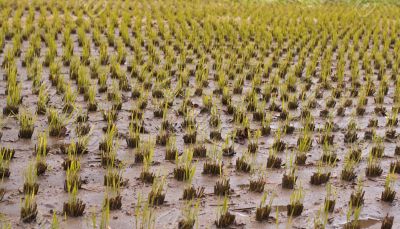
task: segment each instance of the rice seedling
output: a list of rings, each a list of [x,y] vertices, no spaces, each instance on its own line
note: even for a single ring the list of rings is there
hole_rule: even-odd
[[[371,154],[370,153],[367,160],[366,176],[371,177],[376,177],[381,175],[383,171],[383,170],[381,167],[379,158],[376,158]]]
[[[24,178],[23,193],[26,194],[30,194],[37,195],[38,189],[39,189],[39,185],[37,182],[37,171],[34,163],[32,162],[30,162],[28,166],[24,172]]]
[[[350,206],[357,207],[358,207],[364,204],[364,198],[365,192],[363,189],[363,187],[362,178],[359,178],[357,182],[357,186],[355,191],[353,191],[350,197]]]
[[[292,217],[300,216],[304,208],[302,201],[303,201],[304,197],[304,195],[302,187],[298,187],[300,188],[294,190],[290,196],[290,202],[287,206],[287,215],[291,217],[294,216]]]
[[[273,194],[270,196],[268,204],[267,201],[266,203],[268,197],[268,193],[264,192],[259,205],[256,209],[256,219],[257,221],[261,221],[268,220],[270,214],[272,209],[272,205],[275,195]]]
[[[153,208],[151,208],[149,203],[147,202],[142,203],[142,199],[140,193],[137,199],[137,203],[135,207],[135,228],[138,229],[146,228],[153,229],[155,228],[155,213]]]
[[[36,121],[36,117],[26,110],[21,110],[18,117],[19,121],[20,128],[19,132],[19,136],[20,138],[29,139],[31,138],[34,131],[34,125]]]
[[[322,163],[320,162],[318,162],[317,167],[317,171],[313,173],[312,177],[311,175],[310,183],[314,185],[320,185],[325,183],[329,181],[331,174],[330,172],[324,173],[323,174]]]
[[[120,192],[121,185],[119,181],[113,180],[111,184],[106,187],[106,191],[103,203],[103,210],[106,210],[105,214],[107,211],[121,209],[122,203],[122,197],[120,193],[121,191]]]
[[[11,158],[14,156],[14,151],[10,150],[6,148],[0,148],[0,177],[2,178],[6,177],[6,178],[10,176],[10,171],[9,166]]]
[[[26,223],[30,223],[35,220],[38,213],[36,201],[36,197],[34,193],[29,193],[25,194],[24,198],[21,202],[20,219],[21,217],[22,222]]]
[[[208,157],[206,161],[203,166],[203,174],[217,175],[221,175],[223,172],[222,153],[223,152],[219,150],[214,146],[207,156]]]
[[[4,115],[18,114],[19,110],[19,105],[20,105],[22,101],[21,90],[21,84],[19,83],[13,83],[8,85],[7,90],[6,106],[4,107],[3,112]]]
[[[395,175],[393,169],[387,176],[385,180],[385,187],[383,193],[382,191],[381,199],[386,202],[393,202],[393,201],[395,197],[396,193],[394,190],[393,186],[395,182]]]
[[[144,154],[143,159],[143,167],[140,175],[140,179],[144,182],[149,183],[153,183],[155,175],[150,171],[150,167],[153,161],[154,149],[150,149],[148,153]]]
[[[216,218],[215,225],[219,228],[223,228],[227,227],[231,225],[235,222],[235,215],[231,214],[229,211],[229,201],[228,196],[225,195],[222,203],[221,207],[219,207],[217,214],[217,220]]]
[[[324,203],[324,211],[327,213],[332,213],[334,210],[336,202],[336,198],[337,196],[336,189],[331,185],[333,184],[329,183],[326,186],[326,195]]]
[[[178,226],[179,229],[189,229],[194,228],[194,227],[196,223],[198,227],[198,221],[199,207],[199,203],[198,201],[193,204],[191,201],[188,201],[182,210],[182,216],[183,218],[179,221]]]
[[[281,167],[282,159],[278,157],[277,153],[277,149],[273,147],[269,150],[269,155],[267,161],[267,168],[279,168]]]
[[[282,188],[291,189],[293,189],[296,183],[298,177],[296,175],[296,166],[294,163],[294,154],[292,153],[289,157],[289,161],[286,163],[288,164],[287,168],[288,168],[283,175],[282,180]]]
[[[60,137],[65,135],[67,131],[66,126],[67,117],[65,115],[61,114],[54,108],[49,108],[47,111],[47,117],[49,128],[49,135],[53,137]]]
[[[42,115],[46,114],[47,106],[49,101],[49,97],[46,85],[44,82],[40,87],[39,90],[38,95],[37,108],[36,110],[37,114]]]
[[[68,194],[69,192],[68,202],[64,202],[63,209],[63,213],[67,215],[67,216],[74,217],[82,216],[84,212],[86,205],[87,204],[84,204],[82,200],[79,199],[77,195],[78,193],[78,188],[76,184],[69,188]]]
[[[361,206],[360,206],[353,208],[351,204],[350,203],[347,213],[347,223],[343,225],[345,226],[342,228],[349,229],[359,228],[361,227],[359,219],[360,214],[361,210]],[[354,219],[351,219],[352,218]]]
[[[165,183],[165,176],[164,176],[160,178],[155,178],[150,192],[148,195],[148,203],[152,205],[161,205],[164,203],[165,195],[164,191],[163,191]]]
[[[189,148],[185,149],[182,155],[178,157],[178,154],[176,154],[175,159],[176,168],[174,168],[174,178],[178,180],[178,181],[182,181],[187,180],[193,177],[196,167],[192,164],[193,154],[193,150],[192,148]]]

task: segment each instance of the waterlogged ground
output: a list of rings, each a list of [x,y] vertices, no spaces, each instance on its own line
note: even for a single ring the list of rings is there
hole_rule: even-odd
[[[276,64],[266,78],[260,76],[260,92],[256,95],[261,103],[263,84],[271,84],[271,79],[278,70],[279,64],[287,58],[288,49],[305,48],[306,67],[316,46],[322,50],[310,88],[305,93],[306,100],[298,102],[299,107],[290,111],[290,123],[295,129],[294,133],[284,135],[281,140],[286,143],[286,149],[277,155],[284,161],[280,169],[266,169],[266,162],[274,141],[275,134],[281,126],[280,114],[269,109],[270,101],[266,102],[265,113],[272,116],[271,135],[260,137],[258,150],[254,157],[253,167],[260,167],[266,174],[265,192],[276,194],[272,204],[272,211],[268,220],[261,222],[255,221],[255,211],[261,200],[262,194],[249,191],[249,180],[254,174],[238,172],[235,168],[236,160],[247,150],[248,140],[240,140],[235,143],[235,156],[223,157],[224,173],[229,178],[233,192],[229,197],[229,211],[237,217],[231,228],[312,228],[326,196],[326,185],[310,185],[310,178],[317,169],[317,163],[321,158],[323,146],[317,142],[320,130],[328,119],[320,116],[321,110],[328,109],[335,125],[333,150],[339,158],[335,166],[323,165],[323,170],[331,172],[330,182],[335,190],[336,204],[335,209],[328,217],[327,228],[342,228],[347,221],[350,195],[356,189],[357,181],[347,182],[340,179],[345,156],[351,147],[358,146],[362,151],[362,157],[355,169],[357,176],[362,178],[365,197],[359,220],[362,228],[380,228],[382,219],[388,214],[395,217],[393,228],[400,228],[400,206],[397,196],[391,204],[381,201],[381,196],[389,170],[390,163],[396,161],[395,149],[399,142],[398,137],[384,140],[384,156],[379,160],[383,174],[372,179],[365,176],[365,170],[369,153],[374,144],[372,140],[363,140],[370,119],[376,118],[379,125],[375,129],[378,136],[385,137],[387,116],[391,114],[396,94],[396,83],[391,77],[394,67],[386,67],[388,90],[382,105],[387,111],[386,115],[376,115],[374,96],[369,96],[364,115],[354,115],[358,98],[350,96],[351,81],[350,54],[354,41],[350,39],[344,54],[345,62],[344,85],[341,98],[334,98],[337,105],[329,109],[325,105],[337,83],[330,80],[331,89],[323,89],[320,82],[322,53],[333,45],[329,37],[326,44],[319,43],[322,31],[330,35],[339,33],[350,34],[378,30],[378,53],[382,51],[384,37],[394,33],[395,41],[389,47],[388,54],[395,65],[397,56],[395,48],[399,46],[400,21],[398,8],[377,6],[368,18],[355,8],[343,6],[315,6],[314,12],[302,5],[277,5],[234,3],[224,1],[191,3],[180,2],[138,1],[129,2],[118,1],[115,5],[111,4],[109,13],[125,12],[131,15],[131,21],[141,20],[142,39],[157,39],[156,54],[162,61],[153,67],[160,70],[166,62],[161,46],[172,46],[177,42],[178,32],[171,29],[171,45],[158,35],[154,38],[149,38],[147,25],[156,32],[160,26],[155,18],[160,16],[166,27],[172,27],[173,21],[176,28],[186,28],[183,33],[184,46],[187,51],[187,58],[192,58],[193,62],[185,64],[185,69],[195,71],[200,61],[199,54],[194,53],[189,36],[195,36],[208,60],[204,66],[209,69],[207,80],[209,85],[203,88],[203,94],[212,95],[221,118],[221,132],[223,140],[237,125],[221,101],[221,96],[212,92],[219,86],[213,77],[220,71],[229,72],[229,63],[236,64],[238,69],[244,69],[236,75],[246,75],[251,67],[267,62],[277,55]],[[98,111],[88,113],[92,130],[87,153],[81,157],[81,178],[86,180],[77,196],[86,204],[84,216],[75,218],[64,216],[62,212],[64,202],[68,201],[68,195],[64,190],[65,172],[62,167],[65,156],[58,148],[76,138],[74,118],[69,119],[66,137],[49,137],[48,171],[38,178],[39,191],[36,197],[38,212],[36,221],[26,225],[19,220],[24,180],[23,173],[29,162],[35,158],[33,154],[38,134],[47,129],[48,124],[46,115],[38,115],[32,140],[18,138],[19,125],[16,116],[4,117],[0,146],[15,149],[15,156],[10,163],[10,178],[4,178],[0,185],[6,192],[0,203],[1,218],[4,225],[9,222],[12,228],[50,228],[54,211],[59,219],[61,228],[93,228],[92,221],[95,217],[99,226],[105,189],[103,182],[105,169],[101,164],[99,144],[104,134],[103,128],[106,124],[101,111],[112,107],[106,93],[97,93]],[[135,224],[135,205],[139,196],[146,198],[152,187],[138,179],[143,166],[134,162],[135,149],[128,148],[124,137],[128,132],[131,110],[137,106],[130,93],[122,91],[123,103],[116,122],[119,134],[117,158],[123,162],[123,177],[128,180],[127,186],[121,188],[122,209],[110,212],[110,228],[132,228]],[[313,97],[317,104],[310,110],[316,129],[311,133],[312,147],[307,154],[306,165],[296,167],[297,182],[295,187],[304,189],[304,210],[300,216],[289,219],[286,208],[293,190],[281,188],[282,177],[289,162],[289,156],[297,152],[297,140],[302,134],[301,110]],[[166,195],[164,205],[154,207],[155,219],[155,228],[177,228],[185,202],[182,197],[185,184],[173,178],[174,162],[164,160],[165,147],[156,145],[153,164],[150,169],[159,176],[166,175],[167,179],[164,191]],[[215,228],[214,222],[222,199],[212,192],[218,177],[202,174],[204,159],[193,159],[197,169],[192,184],[197,187],[205,187],[205,197],[201,199],[196,225],[200,228]],[[196,85],[195,76],[191,73],[187,89],[192,91],[190,98],[198,127],[198,141],[203,140],[209,150],[215,146],[220,150],[224,142],[210,140],[209,113],[203,111],[202,97],[193,94]],[[29,45],[29,40],[23,40],[21,49],[22,53],[16,60],[18,79],[22,86],[22,106],[34,113],[37,102],[37,95],[32,94],[32,82],[27,79],[27,68],[22,66],[22,60]],[[187,145],[183,141],[183,116],[177,113],[184,99],[175,97],[167,117],[174,126],[178,149],[181,154]],[[162,119],[153,117],[154,107],[150,91],[147,107],[144,111],[144,127],[148,133],[140,135],[142,139],[155,138],[159,131]],[[49,105],[61,110],[63,106],[63,95],[58,93],[49,80],[49,67],[43,67],[42,81],[47,85],[50,99]],[[211,23],[210,33],[236,37],[223,42],[212,35],[213,44],[202,43],[205,33],[200,23]],[[356,119],[358,139],[354,144],[343,143],[349,120]],[[232,94],[233,106],[247,106],[242,100],[247,92],[252,88],[252,80],[244,80],[243,94]],[[0,107],[6,107],[7,78],[0,77]],[[315,46],[305,46],[294,38],[304,39],[308,33],[318,38]],[[352,105],[346,108],[344,116],[336,116],[337,109],[344,99],[353,100]],[[291,44],[287,39],[281,46],[277,46],[275,29],[278,25],[283,36],[290,37]],[[297,91],[292,93],[298,96],[305,83],[306,72],[305,68],[297,82]],[[235,53],[252,46],[254,55],[245,60]],[[61,75],[76,90],[78,85],[69,78],[69,68],[63,65]],[[335,75],[339,52],[332,50],[331,76]],[[221,70],[214,69],[215,52],[220,52],[223,58]],[[75,105],[86,112],[88,104],[80,93]],[[252,112],[247,111],[251,131],[260,128],[260,122],[252,120]],[[57,58],[62,58],[62,28],[57,39]],[[81,55],[82,48],[77,45],[77,34],[71,34],[74,44],[74,55]],[[299,58],[299,52],[295,52],[288,64],[288,69],[293,69]],[[364,85],[365,71],[360,58],[359,65],[360,84]],[[371,74],[375,87],[379,88],[378,70],[374,68]],[[168,75],[173,83],[165,90],[177,88],[178,75]],[[91,41],[91,57],[99,57],[99,49]],[[238,39],[236,31],[252,31],[250,36]],[[141,47],[144,61],[149,59],[146,42]],[[266,34],[273,38],[264,51],[258,43],[267,43]],[[42,42],[40,58],[42,62],[48,47]],[[184,24],[179,18],[192,19],[198,26]],[[400,183],[397,175],[392,188],[400,192]],[[127,80],[132,83],[139,81],[126,71]],[[227,80],[226,86],[232,93],[234,80]],[[344,35],[340,35],[338,46],[345,46]],[[128,59],[135,56],[135,52],[127,47]],[[6,40],[4,50],[13,46],[12,40]],[[181,61],[179,58],[171,64],[175,71]],[[26,20],[27,9],[23,9],[22,23]],[[295,33],[297,26],[305,29],[302,33]],[[117,51],[109,46],[109,57]],[[67,2],[51,3],[51,8]],[[0,53],[0,63],[4,60],[5,52]],[[321,98],[314,97],[317,91],[323,93]],[[127,70],[128,62],[121,64],[123,70]],[[173,14],[162,14],[169,10],[175,12],[178,17]],[[276,103],[282,105],[277,91]],[[115,36],[119,37],[119,28],[115,27]],[[0,76],[4,76],[6,69],[0,69]],[[52,20],[51,12],[46,11],[48,18]],[[112,80],[110,76],[107,83],[111,88]],[[39,18],[40,12],[35,10],[35,17]],[[97,79],[91,79],[91,84],[97,84]],[[369,43],[373,46],[374,41],[371,35]],[[182,52],[173,50],[178,57]],[[85,36],[92,38],[90,30]],[[372,53],[372,48],[368,48],[366,53]],[[62,21],[65,14],[59,13]],[[395,126],[396,133],[400,131],[399,127]],[[131,35],[131,41],[138,37]],[[230,33],[222,30],[225,26]],[[266,33],[256,33],[264,29]],[[92,20],[86,15],[85,20]],[[260,173],[260,168],[253,173]],[[300,23],[302,17],[306,22]],[[286,83],[283,77],[281,84]],[[281,52],[273,51],[281,48]],[[152,23],[145,23],[149,19]]]

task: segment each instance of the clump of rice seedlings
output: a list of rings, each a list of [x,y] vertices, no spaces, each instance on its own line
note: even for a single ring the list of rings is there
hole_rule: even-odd
[[[108,100],[111,101],[112,101],[112,106],[114,110],[121,110],[122,106],[122,96],[121,92],[117,83],[117,81],[113,81],[112,85],[111,90],[108,94]]]
[[[364,198],[365,192],[363,189],[363,187],[362,178],[359,178],[357,184],[356,190],[351,193],[350,200],[350,206],[357,207],[359,207],[364,204]]]
[[[260,221],[268,220],[270,214],[272,209],[272,205],[274,197],[274,194],[270,196],[269,201],[267,204],[268,193],[266,192],[264,192],[259,205],[256,209],[256,220],[262,222]]]
[[[250,134],[248,135],[251,135],[250,139],[249,138],[248,148],[248,152],[251,153],[256,153],[258,149],[259,138],[261,137],[261,131],[257,130],[258,131],[255,131],[252,135]]]
[[[34,193],[28,193],[26,194],[25,195],[24,200],[22,200],[20,213],[20,217],[23,223],[28,223],[32,222],[36,220],[37,213],[38,213],[36,201],[36,197]]]
[[[242,156],[237,158],[235,166],[237,171],[248,173],[251,169],[251,165],[252,165],[255,159],[250,153],[250,152],[247,151],[243,153]]]
[[[184,177],[185,184],[185,188],[183,194],[183,199],[186,200],[191,200],[197,198],[203,198],[204,196],[204,192],[205,188],[203,187],[198,187],[197,189],[192,185],[192,181],[195,174],[196,167],[193,165],[189,170],[187,176],[185,173],[185,179]]]
[[[92,129],[90,123],[86,122],[88,121],[88,116],[86,113],[82,113],[81,109],[80,111],[79,109],[78,112],[76,116],[75,123],[76,123],[75,132],[78,137],[82,137],[88,135],[91,131]]]
[[[74,166],[78,165],[80,159],[78,158],[76,146],[75,142],[72,142],[72,143],[68,145],[67,152],[67,156],[62,164],[62,166],[65,171],[70,168],[71,165],[74,164]]]
[[[359,219],[360,214],[361,210],[361,206],[357,206],[353,208],[353,207],[350,203],[347,213],[347,223],[342,227],[345,229],[357,229],[361,228],[360,222]],[[353,219],[351,219],[352,217],[353,215]]]
[[[238,121],[238,119],[235,119],[235,125],[236,123],[235,130],[235,135],[236,139],[247,139],[250,132],[250,123],[247,117],[248,116],[244,116],[241,121]]]
[[[217,150],[216,146],[214,146],[207,156],[208,157],[206,161],[203,165],[203,174],[217,175],[221,175],[223,172],[223,165],[222,156],[222,152],[223,151]]]
[[[109,60],[108,52],[108,48],[107,41],[106,43],[103,39],[100,43],[99,53],[100,61],[102,65],[106,65],[107,64]]]
[[[340,176],[341,180],[348,181],[352,181],[356,179],[357,177],[357,175],[355,171],[354,171],[356,166],[358,163],[359,159],[355,158],[352,155],[353,150],[350,150],[347,154],[344,160],[344,164]],[[354,159],[356,160],[353,160]]]
[[[325,122],[324,128],[320,131],[322,132],[319,137],[318,142],[323,145],[333,145],[334,137],[334,135],[332,133],[333,125],[330,124],[332,124],[329,120],[326,124]]]
[[[9,165],[10,163],[11,158],[14,156],[14,151],[10,151],[9,149],[3,147],[3,148],[0,149],[0,178],[9,177],[10,175]]]
[[[302,131],[302,136],[299,137],[297,141],[298,151],[298,153],[296,157],[296,161],[298,165],[304,165],[307,158],[306,153],[307,152],[312,149],[312,142],[311,135],[307,126],[305,126]]]
[[[281,129],[277,129],[279,130],[277,131],[274,137],[274,141],[272,147],[276,152],[282,152],[284,151],[286,147],[286,143],[281,140],[282,133]]]
[[[98,78],[98,84],[99,88],[98,89],[99,93],[103,93],[107,91],[108,87],[107,85],[108,75],[107,75],[108,73],[106,68],[102,67],[101,69],[100,67]]]
[[[116,109],[111,109],[109,110],[104,110],[103,113],[103,120],[106,121],[107,121],[107,126],[103,127],[103,131],[107,132],[111,127],[115,126],[116,129],[115,121],[117,120],[118,116],[118,111],[114,110]]]
[[[190,229],[194,228],[195,224],[198,220],[199,206],[199,201],[198,201],[194,204],[193,205],[191,201],[188,201],[182,210],[182,214],[183,218],[179,221],[178,225],[178,229]]]
[[[327,212],[331,213],[334,211],[336,200],[336,192],[331,183],[328,183],[326,187],[326,195],[324,203],[324,211]]]
[[[254,112],[253,113],[253,120],[256,121],[261,121],[265,119],[266,117],[265,111],[266,107],[266,102],[264,101],[260,102],[262,103],[258,103],[256,108]]]
[[[227,195],[225,195],[221,207],[219,207],[217,214],[217,218],[215,221],[215,225],[219,228],[225,228],[231,225],[235,222],[235,215],[231,214],[229,211],[229,199]]]
[[[370,152],[370,156],[371,155],[376,158],[382,158],[384,154],[384,150],[385,148],[383,144],[383,138],[376,135],[373,136],[373,140],[374,146],[372,148]]]
[[[66,126],[66,119],[67,119],[65,115],[61,114],[54,108],[51,108],[47,110],[47,116],[49,128],[49,135],[53,137],[60,137],[65,135],[67,131]]]
[[[140,194],[139,195],[135,209],[135,228],[143,228],[154,229],[155,227],[155,215],[154,208],[151,208],[149,202],[146,202],[142,203],[142,198]]]
[[[73,152],[75,154],[80,155],[88,153],[88,146],[90,135],[81,136],[79,134],[76,141],[74,140],[68,145],[62,145],[60,148],[61,152],[66,154],[70,152],[69,151]]]
[[[140,123],[141,122],[134,121],[132,116],[132,119],[129,125],[129,131],[127,136],[126,137],[126,142],[129,148],[135,148],[139,145],[140,139],[140,132],[142,128],[142,126],[140,125],[136,125],[136,123]]]
[[[122,174],[122,166],[114,159],[115,160],[111,160],[109,164],[106,165],[106,172],[104,176],[104,185],[108,187],[111,187],[113,184],[118,183],[119,186],[123,186],[127,185],[128,181],[126,178],[124,181]]]
[[[334,150],[329,144],[325,143],[323,146],[323,152],[321,157],[321,161],[328,164],[332,164],[336,163],[337,159],[337,155]]]
[[[266,182],[266,173],[265,169],[261,167],[259,168],[253,168],[251,172],[251,178],[249,183],[249,189],[250,191],[260,193],[264,191],[264,189]]]
[[[140,178],[143,182],[148,183],[153,183],[155,175],[150,171],[150,167],[153,162],[154,149],[150,149],[149,152],[150,153],[145,154],[143,160],[143,167],[140,176]]]
[[[394,171],[392,172],[396,173],[400,174],[400,161],[398,158],[397,160],[390,163],[390,167],[389,171]]]
[[[166,179],[164,175],[163,177],[159,178],[155,178],[150,192],[148,195],[148,203],[152,205],[161,205],[164,203],[165,195],[164,191],[163,191]]]
[[[34,126],[36,119],[36,117],[26,110],[21,110],[18,117],[20,126],[19,135],[20,138],[29,139],[31,138],[34,131]]]
[[[81,165],[79,160],[73,160],[75,161],[71,161],[66,171],[66,178],[64,184],[64,190],[67,192],[71,192],[75,187],[78,189],[80,189],[83,182],[80,176],[80,167]]]
[[[388,214],[383,218],[382,222],[381,229],[391,229],[393,225],[394,220],[394,216],[389,216]]]
[[[218,141],[222,140],[221,128],[221,124],[220,123],[217,127],[210,129],[210,135],[209,135],[211,140]]]
[[[395,109],[387,120],[386,127],[388,128],[385,133],[386,138],[389,139],[395,139],[396,137],[396,131],[395,127],[397,126],[398,121],[397,117],[398,113],[399,112]]]
[[[295,217],[301,215],[302,212],[304,207],[303,204],[304,195],[302,187],[299,187],[299,189],[294,190],[290,196],[290,204],[287,205],[287,215],[290,217]]]
[[[185,127],[185,133],[183,137],[184,143],[187,144],[191,144],[196,143],[197,131],[197,126],[191,125]]]
[[[9,83],[7,88],[7,94],[6,103],[6,107],[4,107],[3,112],[4,115],[18,114],[19,110],[19,105],[20,105],[22,101],[21,92],[21,84],[19,83],[17,84],[15,78],[15,82]],[[10,75],[8,81],[9,82],[10,82]]]
[[[193,150],[192,148],[189,148],[185,149],[182,155],[180,156],[179,157],[177,153],[175,159],[176,168],[174,168],[174,178],[179,181],[185,181],[193,177],[196,167],[192,164],[193,154]]]
[[[175,160],[178,154],[178,150],[176,146],[176,137],[174,136],[170,136],[172,137],[169,137],[166,144],[165,159],[170,161]]]
[[[234,143],[235,135],[236,133],[234,132],[228,133],[223,144],[222,148],[223,156],[232,156],[236,153],[235,150]]]
[[[379,158],[374,157],[372,154],[369,154],[367,163],[366,172],[366,176],[369,177],[377,177],[381,175],[383,171],[383,170],[381,167]]]
[[[261,121],[261,128],[260,128],[262,136],[267,136],[269,135],[271,131],[271,126],[270,128],[272,117],[269,113],[268,115],[264,116]]]
[[[99,145],[99,149],[101,152],[102,165],[107,166],[105,165],[115,164],[116,160],[116,151],[118,147],[118,144],[114,143],[114,139],[117,134],[117,131],[115,125],[112,125],[107,131]]]
[[[148,91],[145,91],[145,92],[141,94],[139,98],[137,100],[137,106],[142,110],[143,110],[147,107],[148,101]]]
[[[110,210],[114,210],[121,209],[122,203],[122,197],[120,193],[120,182],[118,181],[113,180],[113,181],[114,182],[106,187],[106,192],[105,194],[103,207],[107,208]]]
[[[330,172],[324,173],[323,174],[322,168],[322,164],[320,160],[317,164],[317,171],[313,173],[312,177],[311,175],[310,183],[314,185],[320,185],[325,183],[329,181],[331,173]]]
[[[167,144],[169,137],[170,139],[170,134],[168,130],[166,129],[167,128],[161,127],[159,132],[156,137],[156,143],[159,145],[164,146]]]
[[[220,126],[221,122],[220,115],[216,105],[215,106],[215,103],[211,109],[211,116],[209,121],[210,127],[216,127]]]
[[[39,185],[37,182],[37,173],[36,168],[34,163],[30,162],[28,165],[28,166],[24,172],[24,178],[23,193],[26,194],[32,194],[36,195],[38,191],[39,187]]]
[[[96,91],[97,91],[95,86],[90,86],[88,89],[86,95],[85,93],[85,97],[87,97],[88,107],[88,111],[96,111],[98,106],[97,107],[96,95]]]
[[[384,191],[383,191],[381,196],[381,200],[387,202],[393,202],[393,201],[395,197],[396,193],[393,187],[396,179],[396,177],[394,173],[394,171],[390,171],[390,172],[387,176],[385,182],[385,186]]]
[[[135,152],[135,163],[142,163],[144,159],[145,155],[147,155],[151,153],[151,151],[154,151],[155,145],[155,141],[149,138],[148,140],[144,141],[141,142],[137,148]]]
[[[277,149],[273,147],[269,150],[269,155],[267,161],[267,168],[279,168],[281,167],[282,159],[278,157],[277,153]]]
[[[360,93],[359,97],[358,98],[356,109],[356,114],[360,116],[363,116],[365,112],[366,108],[365,107],[368,102],[368,97],[367,99],[365,90],[362,90]]]
[[[74,184],[74,185],[70,187],[68,192],[69,196],[68,198],[68,202],[64,202],[63,209],[63,213],[67,215],[67,216],[74,217],[82,216],[84,212],[86,205],[87,204],[84,204],[82,200],[79,199],[77,195],[78,193],[78,188],[76,184]]]
[[[294,163],[294,159],[293,152],[289,157],[289,161],[286,163],[288,164],[287,168],[288,168],[283,175],[282,180],[282,188],[291,189],[293,189],[295,185],[297,180],[296,171],[296,166]]]
[[[357,126],[356,122],[354,118],[352,118],[352,119],[349,123],[347,127],[347,132],[345,133],[344,140],[345,143],[351,143],[355,142],[358,138],[357,133]]]
[[[203,106],[202,111],[209,112],[210,112],[213,106],[213,102],[212,95],[203,95],[202,98]]]
[[[42,115],[46,114],[47,106],[49,101],[49,97],[46,85],[44,82],[40,87],[39,90],[38,95],[37,108],[36,110],[37,114]]]
[[[229,195],[232,191],[230,187],[230,179],[222,175],[219,180],[218,180],[214,186],[214,193],[215,195],[222,196]]]

